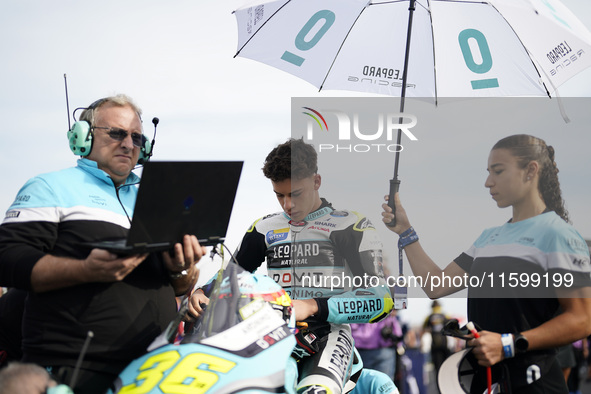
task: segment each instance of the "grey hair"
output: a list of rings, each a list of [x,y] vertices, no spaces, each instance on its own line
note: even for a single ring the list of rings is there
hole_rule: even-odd
[[[117,95],[106,97],[98,100],[93,103],[81,113],[80,120],[88,122],[92,127],[94,125],[96,110],[101,107],[107,104],[114,106],[120,107],[129,106],[137,113],[139,118],[141,119],[142,110],[135,103],[130,97],[124,94],[117,94]]]

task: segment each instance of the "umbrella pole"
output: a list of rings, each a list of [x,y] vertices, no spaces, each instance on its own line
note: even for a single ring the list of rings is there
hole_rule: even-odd
[[[401,115],[399,119],[399,124],[403,124],[403,116],[405,104],[407,77],[409,58],[411,39],[413,15],[415,8],[415,0],[410,0],[409,5],[409,17],[407,31],[407,38],[406,42],[405,55],[402,78],[402,85],[400,107],[399,111]],[[398,171],[400,151],[397,151],[395,155],[395,159],[393,179],[390,180],[390,187],[388,205],[392,208],[392,212],[395,213],[394,195],[399,191],[400,181],[398,178]],[[397,146],[401,146],[401,138],[402,132],[399,127],[397,135]],[[396,217],[392,221],[387,224],[393,228],[396,224]],[[400,271],[402,274],[402,267],[400,267]]]
[[[406,93],[407,77],[409,58],[411,39],[413,15],[415,8],[415,0],[410,0],[409,5],[409,17],[407,31],[407,38],[405,52],[405,57],[402,78],[402,86],[401,95],[399,124],[403,124],[403,117]],[[394,196],[399,191],[400,181],[398,178],[398,168],[400,151],[396,151],[395,158],[394,173],[393,177],[390,181],[390,187],[388,204],[392,209],[392,213],[395,213],[395,207]],[[407,304],[407,289],[397,286],[394,289],[394,293],[395,303],[397,299],[402,300],[403,305],[403,309],[405,309]],[[399,276],[403,276],[403,263],[402,250],[400,247],[398,251],[399,259]],[[402,131],[399,127],[397,135],[397,145],[401,147],[401,139]],[[395,216],[392,221],[386,225],[393,227],[397,224]]]

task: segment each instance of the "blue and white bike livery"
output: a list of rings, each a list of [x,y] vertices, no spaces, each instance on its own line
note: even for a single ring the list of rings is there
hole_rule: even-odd
[[[171,323],[166,331],[153,342],[145,355],[135,360],[122,372],[109,393],[128,394],[153,393],[165,394],[188,393],[246,393],[293,392],[286,388],[286,373],[291,354],[296,342],[293,333],[295,326],[291,312],[291,299],[272,279],[262,275],[251,275],[232,262],[219,275],[208,306],[198,327],[179,337],[178,328],[183,326],[181,321],[187,311],[186,300],[182,305],[176,320]]]
[[[230,261],[224,270],[220,270],[206,310],[197,326],[189,327],[182,321],[187,312],[187,300],[182,304],[177,317],[168,327],[150,346],[146,354],[130,363],[115,382],[107,394],[169,394],[242,393],[247,394],[278,393],[295,394],[298,377],[297,361],[291,356],[296,343],[295,336],[296,326],[290,297],[276,282],[267,276],[249,273]],[[387,377],[379,386],[391,388],[381,393],[399,393],[393,383]],[[363,369],[360,357],[350,370],[351,376]],[[373,380],[373,387],[377,387],[375,375],[361,373],[361,379]],[[355,384],[349,380],[346,392],[354,388]]]

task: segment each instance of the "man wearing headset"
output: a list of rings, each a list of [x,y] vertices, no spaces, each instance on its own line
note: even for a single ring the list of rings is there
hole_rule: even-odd
[[[28,290],[23,322],[23,360],[48,367],[54,375],[68,383],[79,355],[90,330],[93,334],[74,389],[76,393],[103,392],[129,362],[144,352],[149,343],[164,329],[176,313],[175,295],[183,294],[195,284],[198,274],[195,265],[205,252],[194,235],[188,235],[169,252],[135,255],[122,257],[101,249],[86,250],[81,244],[105,239],[126,237],[133,213],[139,179],[131,170],[151,157],[151,146],[142,133],[141,110],[124,94],[99,100],[84,110],[68,134],[72,151],[81,156],[76,167],[41,175],[31,179],[21,188],[0,227],[0,285]]]

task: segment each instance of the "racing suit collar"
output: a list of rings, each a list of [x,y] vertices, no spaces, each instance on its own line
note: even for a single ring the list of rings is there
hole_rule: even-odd
[[[334,211],[334,207],[333,209],[331,202],[330,204],[326,199],[322,198],[321,199],[322,203],[318,209],[308,214],[304,219],[305,222],[309,222],[330,213]]]
[[[98,165],[95,161],[84,158],[80,158],[77,162],[77,166],[86,172],[106,183],[113,186],[113,181],[109,175],[104,171],[98,168]],[[121,187],[126,186],[137,184],[140,182],[140,178],[135,173],[131,172],[127,178],[125,182]]]

